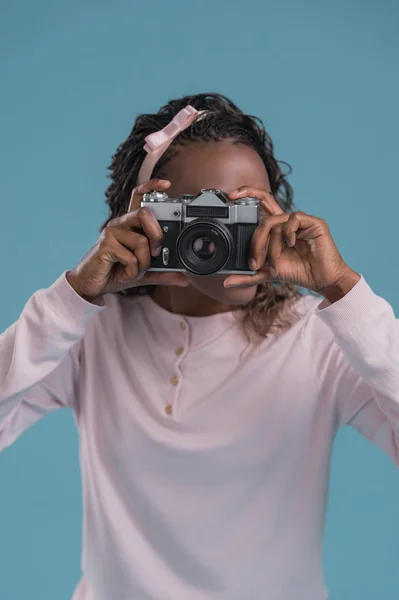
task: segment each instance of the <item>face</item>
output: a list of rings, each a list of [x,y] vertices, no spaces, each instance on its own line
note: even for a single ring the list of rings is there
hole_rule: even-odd
[[[264,164],[256,151],[249,147],[241,144],[234,144],[228,141],[222,142],[197,142],[185,145],[162,169],[156,176],[171,181],[171,186],[168,191],[168,195],[172,197],[178,197],[183,194],[192,194],[197,195],[201,189],[219,189],[226,193],[230,193],[240,186],[249,185],[270,191],[270,184]],[[228,275],[216,275],[208,277],[189,275],[190,286],[202,294],[223,304],[232,305],[246,305],[252,300],[256,292],[256,286],[239,287],[227,289],[222,286]]]

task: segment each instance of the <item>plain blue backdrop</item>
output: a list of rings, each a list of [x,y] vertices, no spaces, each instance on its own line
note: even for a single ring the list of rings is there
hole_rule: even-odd
[[[64,269],[72,268],[94,242],[106,213],[104,201],[107,165],[118,144],[127,136],[138,112],[155,110],[171,97],[192,92],[217,91],[228,95],[247,112],[261,116],[274,139],[278,157],[292,164],[297,207],[326,219],[345,260],[363,275],[375,291],[391,303],[399,317],[398,250],[399,197],[398,193],[399,3],[393,0],[338,0],[334,2],[302,0],[167,2],[16,0],[2,1],[0,28],[1,84],[0,107],[1,194],[0,231],[1,270],[0,331],[16,319],[31,293],[52,283]],[[81,496],[76,432],[71,414],[64,409],[38,423],[0,456],[0,600],[68,600],[80,575],[81,525]],[[333,600],[393,600],[399,598],[399,476],[391,460],[357,433],[348,429],[339,434],[334,452],[324,558],[326,581]]]

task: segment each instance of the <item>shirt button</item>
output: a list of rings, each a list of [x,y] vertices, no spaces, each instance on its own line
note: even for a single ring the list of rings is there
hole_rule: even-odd
[[[173,410],[172,405],[168,404],[165,408],[165,413],[169,415],[171,415]]]
[[[185,330],[186,328],[186,324],[184,322],[180,322],[179,325],[179,326],[181,330]]]
[[[180,347],[176,349],[175,352],[176,355],[179,356],[183,353],[184,349],[183,347]]]
[[[175,375],[170,378],[170,383],[173,385],[177,385],[179,381],[179,379],[177,375]]]

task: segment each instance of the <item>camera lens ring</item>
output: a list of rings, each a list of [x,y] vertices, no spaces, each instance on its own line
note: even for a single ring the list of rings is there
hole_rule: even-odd
[[[178,259],[186,271],[198,276],[211,276],[223,269],[233,252],[234,244],[232,236],[229,230],[222,224],[217,221],[210,219],[204,219],[200,218],[193,221],[184,228],[180,233],[177,240],[176,247]],[[194,241],[201,237],[206,237],[215,243],[217,250],[215,255],[204,261],[200,261],[193,248]]]

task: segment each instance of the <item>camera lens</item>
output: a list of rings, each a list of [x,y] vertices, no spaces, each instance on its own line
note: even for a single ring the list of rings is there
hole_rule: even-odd
[[[185,227],[180,234],[177,240],[177,253],[179,261],[186,270],[194,274],[203,276],[212,275],[223,269],[232,254],[234,245],[232,237],[229,230],[222,224],[214,220],[197,219]]]
[[[193,251],[199,260],[205,261],[210,259],[214,257],[217,249],[216,245],[209,237],[205,236],[199,236],[193,241],[192,246]]]

